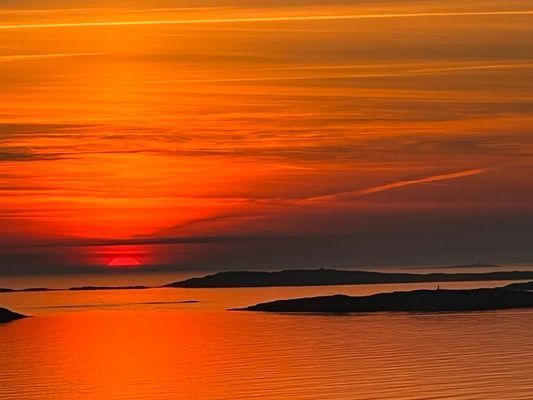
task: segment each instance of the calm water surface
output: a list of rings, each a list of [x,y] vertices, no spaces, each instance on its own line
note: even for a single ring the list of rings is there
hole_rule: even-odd
[[[125,291],[18,293],[0,294],[0,304],[36,317],[0,325],[0,399],[35,399],[137,399],[150,400],[185,399],[358,399],[532,399],[533,388],[533,311],[515,310],[498,312],[426,314],[388,314],[337,316],[313,315],[284,315],[224,311],[230,307],[237,307],[271,299],[335,293],[362,294],[393,290],[435,286],[435,284],[378,285],[302,288],[190,289],[158,289]],[[445,283],[444,287],[497,286],[503,282],[465,283]],[[195,304],[178,303],[190,299],[200,300]]]

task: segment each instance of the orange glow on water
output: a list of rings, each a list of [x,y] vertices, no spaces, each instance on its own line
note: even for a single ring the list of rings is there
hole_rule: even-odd
[[[349,389],[353,400],[383,398],[399,400],[427,398],[427,393],[446,393],[451,398],[491,399],[499,398],[513,400],[529,398],[532,363],[530,358],[521,356],[530,352],[533,341],[531,311],[441,315],[373,315],[336,318],[322,315],[296,317],[292,315],[265,315],[261,313],[226,313],[222,308],[258,302],[268,297],[283,298],[295,296],[331,293],[328,288],[263,288],[256,290],[229,289],[222,291],[195,289],[194,296],[202,301],[198,304],[152,304],[162,300],[188,299],[191,293],[180,289],[158,289],[142,291],[73,292],[70,301],[83,307],[77,312],[59,312],[51,308],[37,310],[46,314],[9,324],[0,330],[0,348],[9,363],[0,363],[0,397],[5,400],[54,398],[68,400],[83,398],[88,394],[95,400],[229,399],[243,398],[272,399],[321,398],[340,399]],[[63,292],[25,294],[30,304],[66,304]],[[82,305],[96,302],[109,305],[124,304],[120,310],[89,310]],[[349,289],[355,295],[365,294],[369,287],[354,286]],[[509,385],[491,385],[495,376],[504,377]],[[512,396],[504,394],[510,385],[514,388]],[[488,362],[480,362],[480,357],[486,357]],[[502,354],[509,358],[502,363]]]

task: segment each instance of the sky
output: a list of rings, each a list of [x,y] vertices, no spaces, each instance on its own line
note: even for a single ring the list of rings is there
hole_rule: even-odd
[[[529,0],[411,0],[107,0],[2,0],[0,10],[0,274],[49,273],[104,270],[117,259],[132,258],[145,270],[202,270],[246,268],[365,267],[389,265],[437,265],[474,262],[533,263],[533,2]]]

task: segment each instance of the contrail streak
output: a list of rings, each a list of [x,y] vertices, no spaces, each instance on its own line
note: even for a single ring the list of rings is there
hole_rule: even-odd
[[[50,54],[41,54],[19,55],[8,55],[0,56],[0,62],[9,62],[16,61],[33,60],[46,59],[55,58],[78,57],[92,56],[96,56],[103,55],[100,53],[54,53]]]
[[[34,9],[8,9],[0,10],[0,15],[23,14],[61,14],[76,13],[99,12],[111,12],[134,13],[172,12],[181,11],[196,11],[215,10],[226,9],[230,7],[214,7],[207,6],[203,7],[186,7],[152,8],[145,8],[133,9],[121,7],[98,7],[76,8],[70,8]]]
[[[58,28],[104,27],[164,25],[216,24],[233,23],[260,22],[310,21],[346,20],[369,19],[413,18],[427,17],[482,16],[514,16],[533,15],[533,10],[515,10],[511,11],[483,11],[461,12],[439,12],[417,13],[370,14],[332,15],[292,16],[264,17],[232,18],[206,19],[161,20],[116,21],[73,22],[60,23],[18,24],[0,25],[0,30],[33,29]]]
[[[533,68],[533,63],[525,63],[521,64],[498,64],[467,66],[442,67],[410,69],[396,72],[375,72],[355,74],[347,74],[328,76],[319,75],[281,76],[277,77],[227,78],[185,79],[153,80],[143,82],[145,83],[155,84],[168,83],[193,84],[198,83],[227,83],[250,82],[289,81],[324,80],[347,79],[376,78],[403,77],[444,74],[450,72],[494,70],[523,69],[528,69]],[[305,67],[269,69],[258,69],[254,71],[280,71],[303,70],[336,70],[354,68],[366,68],[368,67],[358,66],[351,67],[347,66],[331,67],[323,66],[325,67]]]
[[[403,180],[359,190],[339,193],[331,195],[318,196],[305,199],[299,203],[319,203],[337,200],[348,200],[389,190],[401,188],[414,185],[449,180],[461,178],[480,174],[488,171],[488,168],[478,168],[457,172],[430,176],[418,179],[407,180]]]

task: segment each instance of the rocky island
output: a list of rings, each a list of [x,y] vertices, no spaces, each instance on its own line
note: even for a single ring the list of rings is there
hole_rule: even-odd
[[[27,316],[17,313],[16,313],[5,308],[0,308],[0,323],[4,323],[12,321],[19,319],[26,318]]]
[[[503,289],[513,290],[532,291],[533,291],[533,281],[529,281],[531,282],[522,282],[514,283],[504,286]]]
[[[273,301],[259,304],[238,310],[247,311],[306,313],[360,313],[383,312],[425,312],[478,311],[533,307],[533,293],[522,291],[516,291],[501,289],[444,290],[420,290],[401,292],[383,293],[367,296],[354,297],[343,295],[326,296]]]
[[[197,278],[193,278],[168,284],[162,287],[197,288],[257,287],[290,286],[314,286],[337,285],[374,284],[401,283],[439,282],[462,281],[486,281],[509,280],[533,280],[533,271],[507,271],[476,273],[431,273],[425,274],[403,273],[390,273],[366,271],[326,269],[315,269],[313,270],[287,270],[271,272],[259,271],[235,271],[221,272]]]

